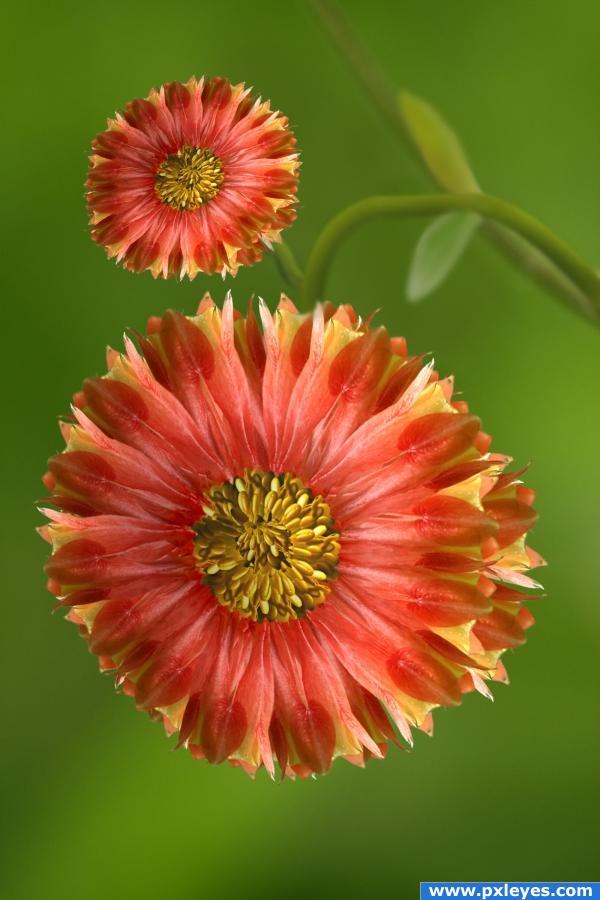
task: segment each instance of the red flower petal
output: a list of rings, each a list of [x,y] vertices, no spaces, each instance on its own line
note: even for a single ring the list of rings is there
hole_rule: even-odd
[[[197,758],[217,764],[226,760],[252,775],[263,765],[273,777],[276,759],[284,777],[326,773],[337,755],[356,765],[385,754],[387,742],[411,741],[411,724],[430,732],[432,707],[456,705],[468,690],[487,691],[484,679],[507,680],[499,654],[522,643],[534,619],[522,605],[536,585],[526,572],[544,561],[521,541],[535,521],[532,492],[519,483],[520,473],[500,474],[508,458],[488,452],[488,439],[463,402],[452,402],[452,384],[407,355],[406,343],[358,318],[353,309],[325,304],[312,316],[303,315],[284,297],[275,317],[261,304],[262,332],[251,312],[244,320],[227,299],[222,311],[206,296],[193,319],[172,311],[151,320],[137,350],[128,338],[125,355],[108,352],[109,375],[88,380],[75,398],[74,421],[62,429],[66,450],[51,459],[44,481],[53,505],[41,534],[54,548],[46,567],[49,588],[117,684]],[[166,123],[179,134],[204,122],[201,102],[210,106],[212,136],[231,131],[244,148],[268,147],[272,156],[262,172],[274,191],[290,188],[296,170],[277,167],[278,154],[291,151],[286,127],[263,133],[278,120],[264,114],[224,81],[166,85],[163,94],[129,105],[126,119],[95,142],[105,162],[94,167],[91,192],[100,204],[124,172],[125,161],[165,153]],[[159,249],[172,271],[195,248],[215,266],[223,249],[194,226],[178,250],[175,242]],[[238,233],[250,231],[271,204],[251,191]],[[138,233],[124,264],[139,265],[149,237]],[[117,212],[105,232],[119,239]],[[239,253],[256,254],[253,242]]]

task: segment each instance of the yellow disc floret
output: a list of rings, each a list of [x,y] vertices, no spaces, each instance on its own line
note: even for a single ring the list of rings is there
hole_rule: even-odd
[[[224,180],[223,168],[220,160],[211,150],[184,145],[177,153],[169,155],[161,164],[155,176],[155,192],[164,203],[179,211],[193,211],[217,195]]]
[[[303,615],[324,601],[336,572],[340,549],[339,538],[329,507],[321,495],[314,496],[298,478],[288,473],[279,475],[253,468],[234,480],[211,488],[205,496],[204,506],[205,516],[196,527],[195,558],[204,580],[220,603],[243,616],[258,621],[287,621]]]

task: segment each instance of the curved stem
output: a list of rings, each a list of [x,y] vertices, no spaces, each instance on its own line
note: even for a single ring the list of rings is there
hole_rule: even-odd
[[[302,299],[304,308],[309,308],[315,301],[322,299],[326,277],[336,250],[347,235],[364,222],[382,216],[430,216],[454,210],[468,210],[478,213],[487,219],[508,227],[548,257],[581,292],[588,302],[582,311],[593,321],[600,320],[600,277],[548,228],[532,216],[509,203],[481,193],[464,194],[433,194],[389,196],[376,196],[355,203],[337,215],[326,225],[314,246],[309,258],[303,283]]]
[[[310,0],[320,21],[375,107],[407,149],[415,151],[399,104],[396,88],[350,23],[337,0]],[[535,242],[524,243],[511,224],[510,231],[502,225],[501,221],[488,219],[480,231],[495,248],[566,305],[588,319],[598,321],[598,304],[590,299],[561,269],[550,262],[530,245]],[[416,156],[423,167],[427,169],[423,155],[417,152]],[[446,188],[433,176],[440,188]]]
[[[278,269],[281,275],[290,287],[297,291],[300,288],[303,276],[302,272],[289,245],[282,241],[273,245],[273,256]]]

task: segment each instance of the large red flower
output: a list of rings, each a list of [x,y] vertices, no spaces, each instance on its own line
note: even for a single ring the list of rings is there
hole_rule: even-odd
[[[132,100],[94,141],[87,183],[87,198],[93,238],[128,269],[138,272],[149,268],[155,277],[177,275],[194,278],[198,272],[235,272],[240,265],[250,265],[261,259],[264,247],[280,239],[280,232],[295,219],[298,163],[295,142],[286,117],[270,109],[269,102],[253,98],[242,83],[234,86],[222,78],[191,80],[184,84],[175,81],[151,92],[147,99]]]
[[[273,316],[261,306],[262,333],[252,313],[241,318],[228,298],[221,312],[207,296],[192,319],[170,310],[121,355],[111,351],[107,376],[89,379],[75,399],[74,422],[64,426],[67,449],[51,459],[45,481],[52,494],[51,524],[41,529],[55,551],[47,565],[50,586],[106,669],[115,669],[118,683],[196,755],[215,763],[227,760],[253,774],[262,765],[273,775],[275,758],[284,775],[324,773],[337,755],[357,764],[384,755],[388,741],[411,740],[411,725],[430,731],[433,707],[455,705],[473,687],[487,695],[486,679],[504,679],[501,653],[522,643],[532,617],[522,604],[537,585],[526,572],[542,560],[524,544],[534,520],[531,491],[505,469],[508,458],[489,451],[490,440],[463,401],[452,401],[452,380],[441,380],[421,357],[408,357],[404,340],[361,321],[350,307],[319,307],[313,315],[302,315],[284,298]]]

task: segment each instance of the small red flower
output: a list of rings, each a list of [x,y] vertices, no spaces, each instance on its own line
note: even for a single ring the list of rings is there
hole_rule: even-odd
[[[94,141],[87,183],[87,199],[93,239],[105,247],[109,255],[132,271],[150,270],[155,277],[177,275],[194,278],[198,272],[234,274],[240,265],[251,265],[261,259],[264,247],[280,239],[280,232],[294,220],[299,162],[287,118],[271,110],[268,102],[253,98],[243,84],[233,85],[221,78],[191,80],[185,84],[174,82],[129,103]]]
[[[525,534],[534,525],[533,493],[505,469],[509,458],[489,451],[490,440],[463,401],[452,401],[452,379],[439,380],[431,365],[407,354],[405,341],[361,321],[350,307],[320,306],[312,316],[300,314],[286,298],[273,316],[261,305],[262,333],[252,315],[239,316],[228,298],[221,312],[207,296],[192,319],[172,311],[151,321],[138,349],[127,339],[125,355],[109,352],[107,376],[89,379],[75,399],[74,422],[63,426],[67,449],[51,459],[45,480],[54,506],[42,531],[54,549],[47,566],[50,586],[106,669],[115,670],[118,684],[197,757],[242,766],[250,775],[263,765],[273,776],[275,759],[286,776],[326,772],[337,755],[357,764],[384,755],[389,741],[411,741],[411,725],[430,732],[433,708],[454,705],[473,687],[489,696],[486,679],[506,679],[501,653],[522,643],[533,619],[522,604],[537,585],[527,573],[542,560],[525,546]]]

